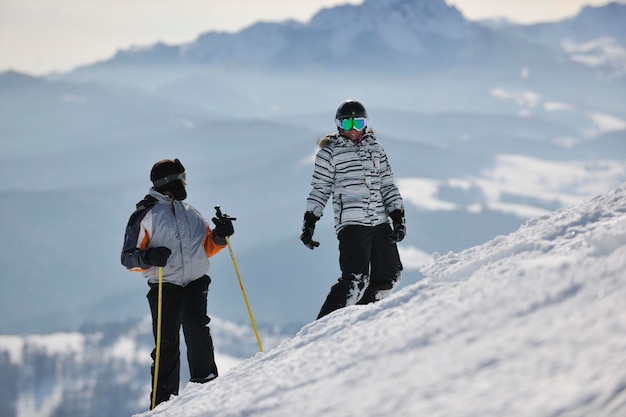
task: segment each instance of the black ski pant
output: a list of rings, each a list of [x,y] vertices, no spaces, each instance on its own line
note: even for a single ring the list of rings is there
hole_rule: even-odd
[[[390,225],[386,223],[376,226],[347,226],[338,233],[340,257],[339,261],[342,274],[337,283],[333,285],[318,315],[318,319],[336,310],[349,305],[372,303],[381,299],[394,289],[399,282],[402,269],[403,269],[396,244],[392,237],[392,230]]]
[[[179,390],[180,368],[180,354],[179,345],[181,324],[182,325],[187,351],[187,356],[192,382],[205,382],[218,376],[218,372],[214,357],[214,349],[212,339],[208,325],[210,319],[207,315],[207,297],[210,278],[205,275],[183,287],[169,283],[163,283],[160,358],[157,384],[156,405],[169,399],[171,395],[177,395]],[[153,331],[156,346],[158,311],[158,284],[150,284],[150,289],[147,295],[152,315]],[[151,385],[153,385],[156,353],[156,347],[152,353],[153,363],[151,371],[152,376]]]

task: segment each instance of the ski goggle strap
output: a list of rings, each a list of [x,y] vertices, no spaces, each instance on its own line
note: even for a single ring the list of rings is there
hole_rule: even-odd
[[[352,129],[361,130],[365,128],[367,124],[367,118],[363,117],[357,117],[355,118],[336,119],[337,127],[345,131],[348,131]]]
[[[154,188],[160,188],[174,181],[178,180],[182,182],[185,186],[187,185],[186,176],[186,172],[181,172],[183,173],[173,174],[169,175],[153,182],[154,186]]]

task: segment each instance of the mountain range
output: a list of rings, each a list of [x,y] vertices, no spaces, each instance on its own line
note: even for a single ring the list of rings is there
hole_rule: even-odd
[[[138,66],[184,66],[250,68],[268,68],[275,71],[312,68],[365,73],[383,68],[400,72],[414,73],[429,68],[440,69],[452,66],[497,64],[499,68],[517,68],[530,62],[545,68],[567,69],[554,50],[543,48],[538,43],[558,48],[564,38],[581,43],[609,36],[621,41],[625,38],[623,23],[626,5],[615,2],[603,7],[586,7],[576,17],[559,22],[531,25],[508,25],[506,33],[466,19],[457,9],[440,0],[367,0],[360,5],[345,5],[321,10],[308,22],[257,23],[237,33],[209,32],[200,35],[195,41],[180,45],[168,45],[159,43],[145,47],[134,47],[119,51],[113,58],[72,72],[74,76],[87,76],[91,71]]]
[[[157,44],[120,50],[112,59],[83,67],[62,75],[62,79],[140,87],[178,101],[195,104],[212,113],[228,116],[234,113],[257,117],[267,117],[318,111],[335,90],[363,96],[386,107],[434,112],[452,109],[466,111],[474,109],[497,111],[501,109],[476,93],[492,88],[495,81],[510,88],[534,88],[549,96],[556,96],[567,102],[573,101],[572,92],[589,96],[609,110],[618,109],[624,88],[622,76],[609,85],[597,76],[613,77],[624,72],[624,34],[619,22],[623,21],[625,4],[614,3],[601,7],[587,7],[575,18],[549,24],[526,26],[507,26],[499,30],[465,19],[459,11],[442,0],[368,0],[360,5],[346,5],[322,10],[308,22],[257,23],[237,33],[209,32],[200,35],[195,41],[180,45]],[[618,44],[593,51],[596,61],[581,61],[580,45],[608,37]],[[294,107],[294,96],[300,98]],[[277,76],[282,82],[276,87]],[[207,100],[217,96],[221,100]]]
[[[568,49],[532,38],[532,28],[490,26],[469,21],[442,0],[368,0],[361,4],[322,9],[310,22],[259,23],[236,33],[206,32],[190,43],[129,48],[104,61],[59,74],[37,77],[11,72],[0,74],[0,172],[3,203],[0,207],[2,290],[0,294],[0,333],[22,333],[73,330],[85,323],[102,323],[139,317],[146,313],[145,282],[119,265],[119,253],[128,216],[149,188],[148,173],[156,160],[179,157],[188,169],[190,202],[210,219],[216,205],[237,218],[233,246],[253,308],[261,323],[283,325],[311,322],[338,273],[336,242],[328,208],[315,233],[322,245],[312,253],[298,241],[317,139],[335,128],[333,118],[336,107],[347,98],[360,99],[368,109],[371,124],[387,152],[407,206],[408,237],[402,244],[405,286],[423,279],[417,266],[431,261],[431,254],[458,251],[516,229],[523,221],[604,191],[625,181],[626,79],[613,67],[593,65],[575,58]],[[221,253],[212,260],[211,314],[240,323],[248,320],[229,254]],[[575,36],[578,23],[595,28],[586,32],[610,36],[621,50],[624,39],[610,21],[624,13],[625,4],[584,9],[571,23],[556,22],[541,27],[573,42],[592,42]]]

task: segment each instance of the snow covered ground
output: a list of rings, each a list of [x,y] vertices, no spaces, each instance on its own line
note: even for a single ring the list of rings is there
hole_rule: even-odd
[[[459,253],[450,253],[421,268],[427,278],[394,294],[377,304],[345,308],[306,326],[292,339],[242,362],[208,385],[188,384],[181,395],[140,416],[213,417],[351,416],[386,417],[543,416],[626,417],[626,184],[613,191],[553,213],[530,220],[517,231]]]

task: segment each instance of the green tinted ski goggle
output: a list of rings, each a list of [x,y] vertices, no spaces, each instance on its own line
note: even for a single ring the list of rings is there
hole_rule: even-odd
[[[339,128],[345,131],[348,131],[352,129],[361,130],[365,128],[367,124],[367,118],[363,117],[359,117],[355,118],[336,119],[336,123]]]

